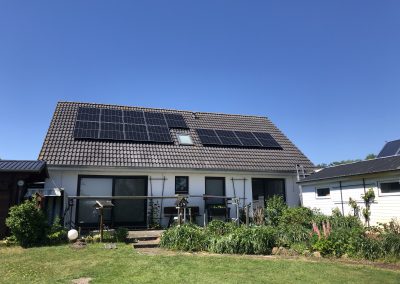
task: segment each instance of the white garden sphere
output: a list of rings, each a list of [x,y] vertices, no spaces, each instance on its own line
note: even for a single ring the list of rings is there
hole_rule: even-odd
[[[72,229],[68,231],[68,239],[71,241],[73,241],[77,239],[78,237],[78,231],[74,229]]]

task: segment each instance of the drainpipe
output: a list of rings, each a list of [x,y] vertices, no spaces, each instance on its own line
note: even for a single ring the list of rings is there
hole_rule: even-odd
[[[342,187],[342,183],[343,182],[339,181],[340,190],[341,198],[342,211],[342,215],[344,215],[344,205],[343,200]]]

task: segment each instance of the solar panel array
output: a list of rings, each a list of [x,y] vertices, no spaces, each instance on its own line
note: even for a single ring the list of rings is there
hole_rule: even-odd
[[[170,128],[179,128],[188,129],[187,125],[182,115],[178,114],[165,114],[156,112],[133,111],[110,109],[105,109],[85,107],[79,107],[75,127],[74,134],[74,138],[87,139],[116,140],[125,141],[152,142],[171,143]]]
[[[283,149],[280,145],[269,133],[257,132],[235,131],[225,130],[203,129],[195,129],[203,145],[216,146],[228,146],[251,147],[263,148],[276,149]]]
[[[395,140],[393,141],[387,142],[381,151],[378,155],[377,158],[387,157],[389,156],[400,155],[400,140]]]

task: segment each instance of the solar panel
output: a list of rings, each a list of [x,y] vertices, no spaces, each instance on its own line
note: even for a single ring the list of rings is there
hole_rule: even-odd
[[[219,138],[222,144],[222,145],[233,146],[242,146],[241,142],[240,142],[233,131],[221,130],[215,130],[215,131]]]
[[[251,132],[239,131],[235,131],[236,136],[238,137],[241,142],[243,146],[250,147],[258,147],[262,146],[260,143]]]
[[[387,142],[383,148],[380,152],[377,157],[379,158],[384,157],[398,155],[400,154],[400,140],[396,140],[388,142]]]
[[[121,110],[107,109],[102,109],[101,114],[101,122],[120,123],[124,122],[123,121],[122,116],[122,112]]]
[[[97,121],[98,123],[100,116],[100,109],[96,108],[83,107],[79,107],[78,109],[77,120],[84,121]]]
[[[74,132],[74,137],[76,138],[89,139],[98,139],[99,135],[99,124],[98,122],[80,121],[76,121]]]
[[[99,137],[100,139],[119,140],[124,140],[123,124],[113,123],[102,123],[100,127],[100,133]]]
[[[196,129],[196,131],[203,145],[221,145],[221,141],[219,139],[217,135],[213,129]]]
[[[254,135],[262,145],[262,146],[267,148],[282,149],[282,148],[278,142],[268,133],[257,132],[253,132]]]
[[[124,123],[135,124],[139,124],[144,125],[145,123],[144,115],[143,111],[125,111],[123,112],[124,116]]]
[[[149,141],[147,129],[145,125],[125,124],[125,140],[136,141]]]
[[[173,128],[181,128],[186,129],[188,128],[186,123],[182,115],[181,114],[177,114],[165,113],[164,115],[167,122],[168,127]]]
[[[167,124],[165,119],[163,113],[151,112],[144,112],[145,119],[147,124],[150,125],[166,126]]]
[[[172,142],[172,141],[169,129],[167,126],[155,126],[149,125],[147,126],[148,130],[149,138],[150,141],[159,142]]]

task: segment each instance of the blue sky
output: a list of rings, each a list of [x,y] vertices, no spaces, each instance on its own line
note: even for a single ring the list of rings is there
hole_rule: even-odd
[[[4,159],[36,159],[57,101],[80,101],[216,112],[250,114],[267,116],[315,163],[364,157],[369,153],[378,153],[386,140],[400,139],[400,1],[282,1],[80,1],[0,1],[0,157]]]

